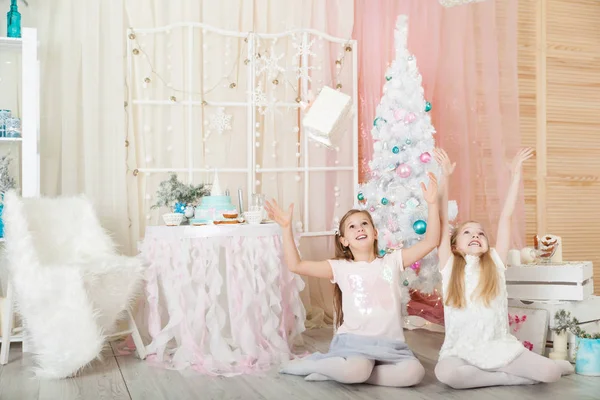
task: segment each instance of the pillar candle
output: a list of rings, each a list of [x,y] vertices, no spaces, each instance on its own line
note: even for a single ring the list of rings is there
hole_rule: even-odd
[[[557,238],[557,243],[556,250],[554,254],[551,258],[551,263],[555,264],[559,264],[563,262],[562,253],[562,238],[558,236],[554,236]]]
[[[241,188],[239,188],[238,191],[239,212],[239,215],[243,215],[243,193]]]

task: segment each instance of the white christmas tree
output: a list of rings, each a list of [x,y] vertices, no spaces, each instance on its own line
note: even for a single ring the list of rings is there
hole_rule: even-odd
[[[372,130],[374,153],[370,163],[371,175],[369,182],[361,186],[357,195],[359,207],[370,211],[379,233],[378,240],[380,256],[403,247],[410,247],[424,237],[426,231],[427,205],[423,198],[420,183],[429,181],[426,175],[429,170],[439,177],[439,167],[433,158],[434,141],[433,136],[435,132],[429,113],[432,106],[424,97],[422,78],[418,70],[415,57],[408,52],[407,45],[408,21],[406,15],[400,15],[397,20],[395,31],[395,44],[396,58],[386,72],[386,82],[383,89],[383,96],[378,107]],[[425,293],[432,293],[439,283],[441,278],[438,269],[436,251],[404,270],[400,281],[404,291],[403,301],[407,303],[410,298],[408,289],[416,289]],[[449,218],[453,219],[456,214],[454,203],[449,213]]]

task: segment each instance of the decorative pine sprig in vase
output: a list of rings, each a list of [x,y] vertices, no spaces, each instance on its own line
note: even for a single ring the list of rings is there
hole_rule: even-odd
[[[203,196],[211,194],[205,184],[194,185],[192,184],[184,184],[183,182],[179,181],[176,173],[171,173],[169,179],[160,183],[156,195],[156,201],[152,208],[169,207],[171,208],[180,203],[186,206],[195,206]]]

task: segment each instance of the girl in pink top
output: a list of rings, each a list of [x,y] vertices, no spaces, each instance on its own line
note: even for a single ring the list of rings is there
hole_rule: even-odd
[[[294,242],[291,226],[293,203],[285,213],[274,200],[265,204],[270,217],[282,227],[285,260],[290,271],[303,275],[329,279],[335,286],[334,304],[337,330],[327,354],[316,353],[303,359],[291,362],[280,371],[284,373],[303,376],[309,381],[333,380],[343,383],[366,383],[385,386],[406,387],[419,384],[424,375],[424,368],[405,343],[403,332],[401,309],[400,272],[432,251],[439,244],[440,222],[437,201],[437,181],[434,175],[429,174],[429,188],[421,184],[424,197],[428,204],[428,216],[426,236],[414,246],[378,258],[377,233],[370,214],[366,211],[350,210],[340,221],[339,232],[336,236],[336,254],[333,260],[315,262],[301,260]]]

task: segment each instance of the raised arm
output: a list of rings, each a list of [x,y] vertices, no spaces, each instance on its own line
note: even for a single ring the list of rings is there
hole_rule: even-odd
[[[440,228],[440,222],[437,198],[438,194],[438,189],[437,178],[431,173],[428,174],[430,180],[428,188],[421,182],[421,188],[423,192],[423,196],[428,205],[428,213],[426,234],[424,239],[413,246],[403,250],[402,255],[404,267],[409,266],[421,259],[432,251],[439,244]]]
[[[275,200],[270,201],[266,201],[265,208],[269,214],[269,218],[279,224],[282,230],[283,238],[283,246],[285,262],[290,271],[301,275],[331,279],[333,278],[333,272],[329,261],[320,261],[318,262],[301,260],[294,239],[291,225],[294,205],[292,203],[289,207],[288,212],[284,212],[279,206]]]
[[[502,261],[505,263],[510,245],[510,240],[511,220],[518,196],[521,177],[522,166],[524,162],[533,156],[533,150],[529,148],[524,148],[519,151],[512,161],[511,170],[511,181],[500,217],[498,224],[497,239],[495,248]]]
[[[450,177],[454,170],[456,163],[452,163],[446,152],[443,149],[437,148],[434,151],[434,157],[440,166],[442,171],[442,177],[440,186],[439,205],[441,224],[441,229],[440,242],[438,247],[439,269],[442,270],[446,264],[451,255],[450,228],[448,217],[448,203],[449,183]]]

